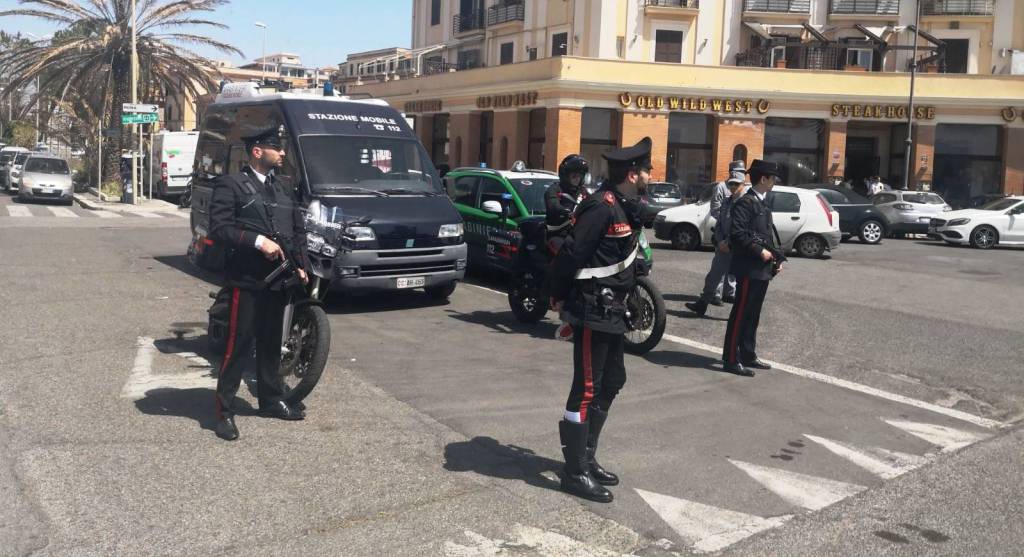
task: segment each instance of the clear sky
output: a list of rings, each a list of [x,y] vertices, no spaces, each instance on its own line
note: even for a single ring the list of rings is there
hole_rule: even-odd
[[[245,58],[204,51],[200,53],[221,60],[228,58],[236,65],[261,56],[263,31],[253,25],[257,20],[267,24],[267,53],[288,52],[300,55],[304,64],[318,67],[333,66],[343,61],[348,53],[397,46],[409,47],[411,40],[412,0],[233,0],[210,18],[230,26],[227,30],[212,29],[204,33],[233,45],[244,52]],[[30,31],[38,35],[53,33],[54,25],[35,18],[1,17],[0,28],[9,33]],[[15,0],[0,0],[0,11],[17,8],[20,4]]]

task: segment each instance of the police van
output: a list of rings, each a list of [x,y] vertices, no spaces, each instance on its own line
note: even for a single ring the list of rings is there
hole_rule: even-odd
[[[193,173],[192,212],[193,243],[205,237],[209,230],[209,204],[215,179],[223,175],[238,172],[248,163],[243,138],[283,125],[285,160],[275,177],[295,186],[306,209],[308,250],[314,274],[329,281],[331,290],[353,292],[422,288],[432,297],[447,298],[465,274],[467,255],[461,216],[445,194],[442,183],[426,152],[403,116],[384,101],[298,93],[261,94],[254,83],[227,84],[205,112],[197,145]]]

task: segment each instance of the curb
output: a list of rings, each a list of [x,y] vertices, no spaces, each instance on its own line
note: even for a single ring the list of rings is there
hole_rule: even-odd
[[[98,200],[97,197],[108,197],[101,194],[97,195],[95,188],[89,188],[90,195],[81,194],[77,193],[73,194],[74,201],[84,208],[91,210],[102,210],[125,214],[137,214],[141,212],[150,213],[170,213],[181,214],[182,211],[175,205],[161,200],[150,200],[146,203],[152,203],[156,205],[145,209],[130,205],[126,205],[119,202],[112,202]]]

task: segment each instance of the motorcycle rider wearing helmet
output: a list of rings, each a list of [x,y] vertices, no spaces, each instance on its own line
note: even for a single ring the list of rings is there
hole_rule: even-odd
[[[596,502],[612,502],[613,496],[604,486],[619,484],[618,476],[600,467],[595,458],[599,437],[612,402],[626,381],[624,362],[624,334],[627,330],[625,298],[635,285],[638,245],[633,232],[638,223],[630,213],[632,203],[623,192],[643,192],[650,177],[652,139],[645,138],[632,147],[615,149],[603,155],[608,162],[609,177],[596,192],[580,203],[575,213],[575,222],[563,248],[556,257],[551,270],[551,304],[573,328],[574,377],[559,429],[565,464],[561,482],[562,490]]]
[[[571,217],[579,203],[586,197],[585,180],[589,170],[588,162],[578,154],[571,154],[564,158],[558,167],[559,183],[549,187],[545,194],[547,234],[549,239],[549,245],[556,253],[561,246],[571,227]]]

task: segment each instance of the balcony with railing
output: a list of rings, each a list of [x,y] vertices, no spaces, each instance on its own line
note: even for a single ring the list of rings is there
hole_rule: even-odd
[[[989,16],[993,15],[993,10],[994,0],[922,0],[921,9],[922,15],[930,16],[934,15],[971,16]]]
[[[898,16],[900,7],[900,0],[830,0],[830,7],[829,11],[830,15],[887,15]]]
[[[643,0],[642,4],[645,8],[650,7],[680,8],[697,9],[699,8],[699,0]]]
[[[792,14],[809,14],[810,10],[811,0],[744,0],[744,12],[758,12]]]
[[[453,16],[453,32],[457,34],[481,30],[485,28],[485,11],[471,11],[473,12],[460,13]]]
[[[803,44],[773,45],[753,47],[736,55],[736,65],[740,67],[748,67],[825,70],[843,70],[845,65],[845,53],[847,47],[833,44],[805,43]]]
[[[504,2],[495,5],[487,9],[487,17],[486,23],[488,27],[516,21],[522,22],[525,18],[525,4],[521,2]]]

